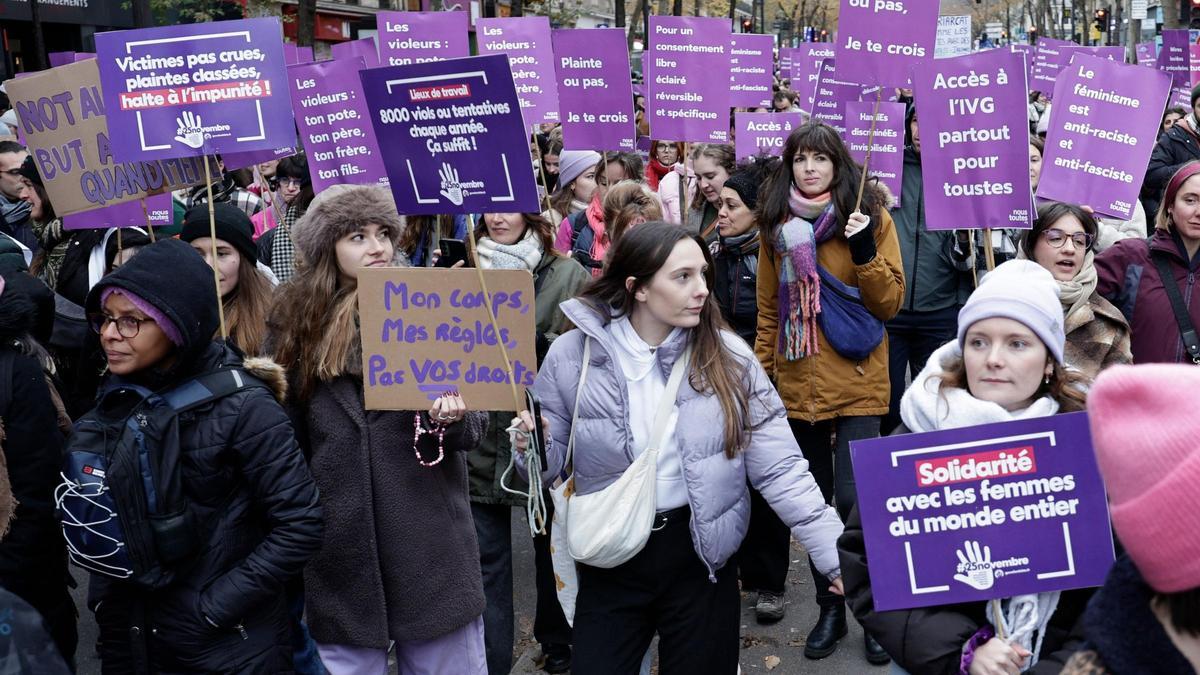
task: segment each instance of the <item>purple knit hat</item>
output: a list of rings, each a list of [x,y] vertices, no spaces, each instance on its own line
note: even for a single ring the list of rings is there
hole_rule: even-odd
[[[102,307],[112,295],[119,295],[127,299],[140,311],[155,322],[172,343],[177,346],[184,346],[184,340],[178,327],[164,314],[156,307],[138,295],[124,288],[110,286],[102,289],[100,303]]]

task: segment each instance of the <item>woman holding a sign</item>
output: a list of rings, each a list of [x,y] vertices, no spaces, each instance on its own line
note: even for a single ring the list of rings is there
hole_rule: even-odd
[[[784,146],[781,165],[764,186],[759,197],[758,220],[763,230],[757,289],[759,316],[755,354],[777,385],[796,437],[827,500],[833,498],[844,521],[856,499],[849,447],[851,441],[879,436],[881,416],[889,410],[888,348],[882,325],[900,310],[905,286],[899,243],[890,213],[891,195],[875,181],[867,181],[860,204],[856,200],[863,172],[850,156],[837,131],[821,122],[808,122],[792,132]],[[828,584],[810,558],[821,614],[806,643],[805,656],[822,659],[832,654],[847,631],[843,598],[826,591]],[[887,658],[868,636],[868,656],[878,662]],[[836,432],[836,449],[830,441]]]
[[[824,501],[786,422],[784,405],[746,343],[725,328],[710,288],[712,261],[701,240],[682,226],[655,221],[633,228],[620,239],[602,276],[578,298],[562,305],[567,317],[577,328],[554,341],[533,387],[541,401],[548,460],[542,479],[553,482],[571,454],[574,492],[568,499],[567,539],[578,569],[573,674],[635,674],[656,631],[662,674],[736,673],[739,648],[739,599],[736,570],[727,564],[747,532],[750,505],[747,482],[756,487],[813,555],[817,566],[841,593],[834,538],[842,531],[837,514]],[[607,522],[620,523],[621,552],[592,556],[575,549],[593,550],[595,529],[579,529],[584,508],[632,483],[636,484],[644,521],[611,511],[601,514]],[[526,411],[516,422],[516,448],[523,456],[534,421]]]
[[[320,493],[326,524],[324,547],[304,571],[307,621],[323,662],[332,675],[387,672],[389,642],[394,642],[401,673],[436,673],[440,675],[482,675],[487,672],[482,615],[485,605],[478,548],[468,499],[466,450],[479,445],[487,420],[485,413],[469,412],[463,399],[452,391],[438,398],[428,411],[366,411],[364,400],[362,343],[358,309],[358,279],[361,268],[397,266],[404,260],[396,247],[403,227],[390,193],[382,187],[335,185],[321,192],[291,232],[304,263],[294,278],[282,287],[270,322],[275,356],[290,371],[293,417]]]
[[[900,402],[902,424],[894,433],[926,432],[1037,417],[1084,410],[1087,378],[1065,365],[1064,313],[1059,298],[1059,285],[1046,269],[1025,259],[1006,262],[987,275],[959,313],[957,339],[936,350]],[[1003,601],[1003,627],[997,630],[990,603],[983,602],[882,612],[875,611],[859,511],[854,509],[838,547],[845,567],[847,597],[855,615],[886,649],[903,671],[915,675],[966,673],[970,675],[1016,674],[1037,665],[1031,672],[1056,674],[1070,655],[1067,639],[1090,595],[1089,590],[1020,596]],[[893,560],[872,561],[873,565],[903,564]]]

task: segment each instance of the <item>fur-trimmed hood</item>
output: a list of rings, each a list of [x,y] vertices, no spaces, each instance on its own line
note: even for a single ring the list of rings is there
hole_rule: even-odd
[[[285,368],[268,357],[249,357],[244,360],[242,366],[245,370],[259,379],[269,386],[276,399],[282,406],[286,401],[288,387]]]
[[[393,246],[397,245],[403,226],[392,196],[386,188],[378,186],[352,185],[334,185],[323,190],[311,203],[304,216],[296,222],[291,231],[292,240],[303,257],[308,260],[313,260],[319,251],[332,250],[337,241],[346,235],[368,224],[387,226]]]

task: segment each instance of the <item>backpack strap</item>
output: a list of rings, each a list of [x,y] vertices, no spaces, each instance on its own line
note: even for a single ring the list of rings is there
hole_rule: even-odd
[[[225,368],[211,371],[184,382],[161,395],[177,414],[225,397],[245,389],[260,387],[270,390],[268,385],[242,368]]]
[[[594,233],[591,229],[585,210],[576,213],[569,218],[572,228],[571,256],[588,270],[601,268],[603,264],[591,257],[591,249],[594,242]]]
[[[1158,271],[1160,278],[1170,302],[1176,322],[1178,326],[1183,344],[1190,358],[1194,364],[1200,365],[1200,338],[1193,324],[1170,266],[1164,254],[1152,251],[1150,257]]]

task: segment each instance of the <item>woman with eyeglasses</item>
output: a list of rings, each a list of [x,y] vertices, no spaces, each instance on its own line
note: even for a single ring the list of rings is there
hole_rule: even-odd
[[[301,156],[289,157],[280,160],[276,166],[273,180],[278,186],[277,193],[282,203],[269,205],[251,217],[254,227],[253,239],[256,241],[268,231],[273,229],[279,224],[276,211],[282,216],[292,204],[296,203],[302,194],[307,193],[304,203],[311,202],[313,192],[305,158]]]
[[[1200,345],[1193,345],[1195,353],[1190,353],[1185,335],[1190,335],[1200,323],[1200,293],[1195,290],[1200,263],[1200,161],[1193,161],[1178,169],[1168,182],[1156,215],[1155,230],[1149,239],[1125,239],[1096,257],[1095,262],[1098,278],[1097,291],[1119,309],[1129,323],[1132,355],[1135,363],[1174,362],[1200,362]]]
[[[296,271],[296,248],[291,235],[291,229],[306,212],[315,195],[311,183],[307,159],[303,152],[280,160],[276,168],[276,177],[280,182],[283,204],[280,210],[282,217],[281,227],[271,226],[260,233],[256,227],[254,237],[257,242],[259,260],[270,269],[280,283],[288,281]],[[276,218],[274,205],[266,218]],[[289,182],[285,190],[284,181]]]
[[[1098,279],[1094,262],[1098,225],[1092,215],[1075,205],[1051,202],[1041,205],[1034,227],[1025,234],[1018,257],[1027,257],[1051,272],[1058,284],[1065,317],[1064,329],[1066,334],[1065,362],[1093,379],[1107,366],[1131,362],[1129,325],[1118,309],[1096,292]]]

